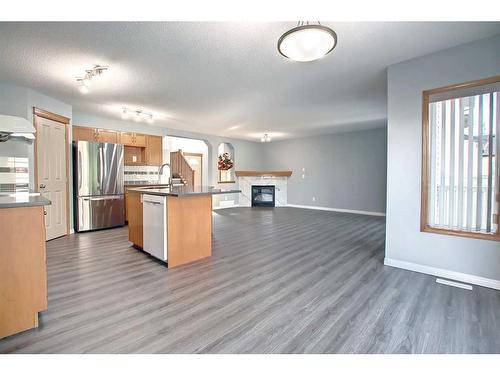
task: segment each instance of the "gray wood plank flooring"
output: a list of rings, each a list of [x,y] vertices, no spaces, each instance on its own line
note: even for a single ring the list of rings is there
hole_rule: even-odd
[[[478,286],[471,291],[435,284],[435,277],[383,266],[385,227],[385,218],[290,208],[265,209],[233,208],[214,212],[213,254],[211,258],[170,270],[146,254],[129,247],[126,228],[79,234],[47,242],[49,309],[41,314],[39,328],[0,340],[0,353],[500,353],[500,292]]]

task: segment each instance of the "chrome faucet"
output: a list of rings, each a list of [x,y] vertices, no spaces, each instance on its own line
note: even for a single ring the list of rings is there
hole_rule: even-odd
[[[159,174],[159,179],[161,182],[161,178],[160,176],[163,175],[163,170],[165,166],[168,166],[169,170],[169,173],[168,186],[171,186],[172,184],[172,171],[171,167],[169,163],[165,163],[160,166],[158,174]]]

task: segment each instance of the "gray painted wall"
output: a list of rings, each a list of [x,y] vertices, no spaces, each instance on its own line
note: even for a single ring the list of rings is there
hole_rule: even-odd
[[[456,47],[423,57],[393,65],[388,68],[388,162],[386,258],[493,279],[500,280],[500,243],[492,241],[464,238],[420,232],[421,168],[422,91],[428,89],[489,77],[500,74],[500,36],[486,39]]]
[[[264,169],[271,170],[286,170],[290,169],[294,172],[288,182],[288,203],[292,204],[356,210],[384,213],[386,205],[386,128],[327,135],[273,142],[266,144],[264,154],[265,158]]]

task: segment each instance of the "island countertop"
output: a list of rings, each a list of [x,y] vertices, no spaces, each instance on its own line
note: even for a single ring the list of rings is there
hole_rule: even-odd
[[[0,208],[10,208],[23,207],[44,206],[52,204],[50,201],[42,196],[38,193],[32,193],[11,193],[10,194],[4,193],[0,194]]]
[[[242,190],[232,189],[225,189],[215,188],[208,186],[201,186],[189,187],[183,186],[177,187],[162,187],[154,188],[150,187],[136,188],[128,188],[128,192],[133,192],[145,194],[164,196],[172,196],[176,197],[191,196],[214,195],[219,194],[225,194],[240,193]]]

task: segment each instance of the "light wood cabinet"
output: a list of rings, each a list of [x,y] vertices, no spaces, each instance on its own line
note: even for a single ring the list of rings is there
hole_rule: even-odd
[[[113,143],[120,143],[119,140],[119,134],[118,132],[113,130],[97,129],[96,135],[96,139],[98,142]]]
[[[134,146],[134,133],[130,132],[121,132],[120,135],[120,143],[129,146]]]
[[[73,140],[76,141],[86,141],[95,142],[96,140],[96,130],[95,128],[83,127],[79,127],[75,126],[72,128],[72,132]]]
[[[129,241],[133,243],[136,247],[143,248],[143,205],[141,201],[141,193],[129,192],[126,200],[127,208],[128,227],[129,233]]]
[[[120,135],[120,143],[129,146],[142,147],[146,147],[147,145],[147,135],[131,132],[121,132]]]
[[[147,136],[143,134],[134,133],[135,139],[135,144],[133,144],[137,147],[146,147],[147,145]]]
[[[162,147],[162,136],[147,136],[146,159],[147,166],[148,165],[158,166],[162,165],[162,160],[163,160],[162,156],[163,152]]]
[[[73,141],[80,141],[101,142],[122,144],[125,146],[124,159],[125,165],[147,165],[160,166],[163,160],[162,156],[163,152],[162,147],[162,136],[154,136],[132,132],[125,132],[113,130],[78,126],[73,126]]]
[[[73,126],[73,140],[76,141],[104,142],[109,143],[119,143],[119,132],[113,130],[103,129],[99,129],[88,127]]]
[[[45,233],[44,212],[43,206],[29,207],[0,208],[0,226],[2,233],[0,252],[0,339],[13,334],[33,328],[38,326],[38,313],[47,309],[47,289]],[[25,229],[29,222],[29,230]]]

